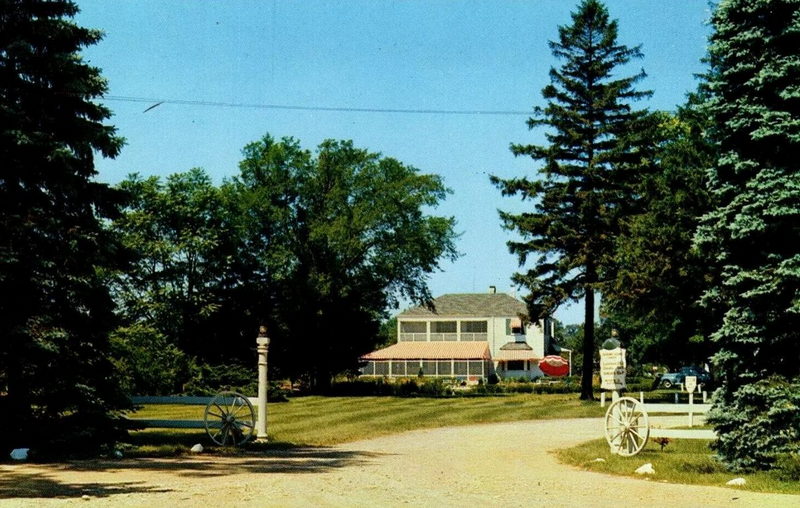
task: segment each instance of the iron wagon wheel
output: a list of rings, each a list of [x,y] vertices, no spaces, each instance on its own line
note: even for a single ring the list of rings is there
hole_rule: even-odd
[[[672,382],[669,380],[663,380],[661,384],[666,389],[670,389],[672,386]]]
[[[206,406],[204,417],[205,428],[209,437],[214,443],[224,446],[241,446],[251,439],[255,431],[256,414],[253,407],[248,398],[236,392],[230,391],[224,391],[217,394]]]
[[[623,456],[632,456],[638,454],[645,445],[649,437],[649,422],[647,413],[639,401],[630,397],[622,397],[610,405],[605,416],[605,431],[606,439],[611,449],[612,453]]]

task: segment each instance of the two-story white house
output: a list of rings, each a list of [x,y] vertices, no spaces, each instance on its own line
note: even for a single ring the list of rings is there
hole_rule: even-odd
[[[547,318],[531,324],[524,303],[513,297],[490,288],[489,293],[467,294],[447,294],[434,299],[432,307],[420,306],[405,311],[397,316],[398,334],[396,344],[363,356],[362,360],[366,362],[361,375],[372,376],[401,377],[427,376],[455,378],[476,381],[495,373],[501,378],[535,378],[544,376],[537,364],[545,355],[552,340],[552,321]]]

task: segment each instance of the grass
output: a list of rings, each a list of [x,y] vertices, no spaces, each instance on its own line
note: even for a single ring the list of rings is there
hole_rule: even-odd
[[[596,402],[580,402],[575,394],[542,395],[517,394],[485,397],[427,398],[371,397],[324,397],[314,396],[295,398],[286,403],[275,403],[268,406],[268,432],[272,446],[326,446],[424,428],[537,419],[600,417],[603,410]],[[182,452],[195,443],[209,443],[203,430],[148,429],[131,432],[131,441],[126,448],[126,455],[164,456]],[[129,417],[134,418],[202,420],[205,406],[165,405],[146,405]]]
[[[634,457],[621,457],[610,453],[606,439],[598,439],[570,448],[556,451],[556,455],[561,461],[589,471],[641,478],[634,470],[645,463],[652,463],[656,474],[646,476],[652,481],[658,481],[681,484],[691,484],[713,486],[725,486],[726,482],[737,477],[746,478],[746,485],[737,488],[760,492],[768,492],[792,494],[800,494],[800,481],[781,481],[774,472],[762,472],[751,474],[741,474],[728,472],[720,463],[715,460],[709,446],[709,441],[691,439],[673,440],[661,451],[659,445],[650,440],[642,451]],[[594,461],[601,457],[604,461]]]

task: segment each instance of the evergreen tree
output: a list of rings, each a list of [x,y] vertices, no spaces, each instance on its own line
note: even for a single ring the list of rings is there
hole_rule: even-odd
[[[116,156],[122,144],[113,127],[102,124],[111,112],[94,102],[107,88],[99,70],[83,63],[79,50],[100,40],[100,32],[79,27],[70,20],[79,10],[71,1],[0,0],[0,205],[0,415],[0,446],[34,446],[43,440],[60,441],[63,445],[83,448],[107,437],[114,428],[108,412],[126,403],[115,382],[111,363],[107,360],[109,330],[114,326],[113,307],[102,273],[116,258],[113,241],[102,227],[101,218],[111,216],[117,209],[117,196],[106,185],[94,182],[95,170],[93,160],[96,152],[108,157]]]
[[[784,454],[800,450],[800,265],[800,173],[797,160],[800,145],[800,2],[793,0],[728,0],[721,2],[712,17],[713,29],[709,49],[710,71],[709,88],[712,96],[707,105],[714,124],[714,137],[721,153],[710,173],[711,188],[717,207],[703,218],[695,240],[720,269],[720,280],[705,293],[704,301],[724,313],[721,324],[712,337],[718,349],[713,359],[722,386],[715,394],[710,418],[720,437],[714,446],[722,459],[735,468],[768,468]]]
[[[514,155],[526,155],[542,163],[541,178],[534,181],[524,178],[504,180],[492,178],[505,195],[518,195],[533,202],[534,211],[517,215],[501,212],[501,218],[506,228],[517,231],[523,240],[509,242],[511,252],[517,254],[522,267],[530,255],[538,255],[535,265],[526,272],[515,274],[513,280],[531,291],[527,301],[532,318],[541,317],[553,312],[559,305],[569,300],[585,299],[585,313],[583,345],[582,399],[592,399],[592,372],[594,353],[594,300],[611,253],[620,215],[629,209],[632,197],[626,192],[630,180],[636,175],[642,155],[633,136],[649,118],[644,112],[631,110],[630,102],[650,95],[634,89],[634,84],[645,76],[643,71],[628,77],[614,76],[619,68],[642,56],[639,47],[629,48],[617,43],[618,22],[610,19],[606,7],[596,0],[584,0],[572,16],[572,25],[559,27],[559,40],[549,42],[553,55],[564,62],[560,68],[550,70],[550,84],[541,91],[548,103],[545,108],[536,108],[528,124],[530,128],[545,126],[550,128],[546,135],[548,145],[511,145]]]

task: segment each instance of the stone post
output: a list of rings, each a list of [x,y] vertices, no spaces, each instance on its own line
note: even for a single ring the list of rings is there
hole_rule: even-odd
[[[258,366],[258,409],[256,425],[256,439],[259,441],[267,441],[267,436],[266,426],[267,422],[267,356],[269,341],[267,334],[267,330],[265,326],[259,327],[259,333],[257,338]]]

